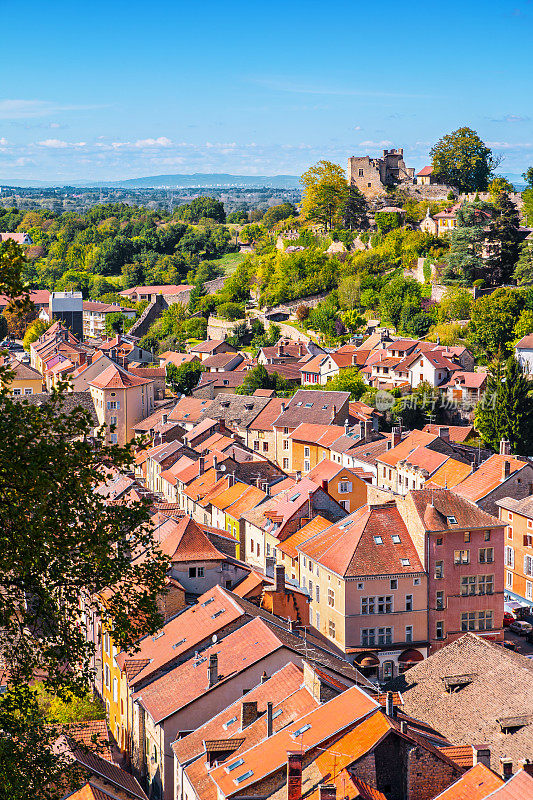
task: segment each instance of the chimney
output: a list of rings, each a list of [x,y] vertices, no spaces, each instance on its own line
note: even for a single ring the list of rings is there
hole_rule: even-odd
[[[402,720],[400,723],[400,729],[401,733],[406,734],[407,732],[407,725],[406,721]]]
[[[256,720],[258,716],[257,707],[257,701],[243,701],[241,708],[241,730],[243,730],[250,725]]]
[[[284,412],[286,409],[286,403],[282,402],[281,405],[281,412]]]
[[[199,467],[198,474],[200,476],[204,474],[205,468],[205,458],[204,456],[200,456],[198,460]]]
[[[273,733],[273,704],[270,700],[267,703],[267,737],[271,737]]]
[[[400,426],[396,426],[392,428],[392,433],[391,448],[395,447],[401,443],[401,434],[402,430]]]
[[[216,455],[213,455],[212,464],[213,469],[216,471],[217,469],[218,464],[217,457]]]
[[[294,620],[293,619],[289,619],[288,622],[288,629],[290,633],[296,634],[296,625]]]
[[[386,712],[385,710],[386,715],[390,717],[394,717],[394,712],[393,691],[387,691],[386,696]]]
[[[349,434],[350,426],[348,419],[346,419],[344,425],[344,431],[345,435],[347,435]]]
[[[490,768],[490,760],[491,752],[489,747],[485,744],[480,744],[476,745],[472,745],[473,749],[473,766],[479,763],[483,764],[488,768]]]
[[[438,430],[438,436],[444,441],[449,443],[450,439],[449,427],[439,427]]]
[[[333,784],[319,784],[319,800],[336,800],[336,786]]]
[[[283,593],[285,590],[285,567],[282,565],[276,565],[275,570],[275,587],[276,593]]]
[[[533,777],[533,762],[529,759],[526,758],[521,761],[521,766],[523,770]]]
[[[265,683],[268,679],[269,679],[267,674],[266,671],[263,671],[261,678],[261,684]]]
[[[513,771],[513,763],[511,758],[500,758],[502,775],[504,780],[507,780],[512,777]]]
[[[228,474],[228,488],[230,488],[234,486],[235,480],[235,473],[233,472]]]
[[[168,413],[167,415],[166,413],[162,415],[162,424],[165,425],[167,424],[168,420]]]
[[[504,461],[502,465],[502,480],[504,481],[509,477],[511,472],[510,467],[511,466],[509,461],[505,460]]]
[[[335,404],[333,404],[332,409],[332,424],[334,423],[337,412]]]
[[[501,440],[500,441],[500,455],[511,455],[510,441],[503,439]]]
[[[471,462],[471,470],[473,474],[476,471],[477,467],[476,461],[475,460]]]
[[[373,419],[369,419],[364,421],[364,437],[365,441],[369,440],[373,430]]]
[[[218,428],[219,432],[223,432],[225,427],[225,420],[223,419],[219,419],[218,422]]]
[[[278,346],[278,354],[279,356],[283,356],[284,354],[284,347],[283,342],[280,341],[279,345]]]
[[[298,751],[287,751],[287,800],[301,800],[302,788],[302,779],[303,753]]]
[[[301,480],[302,476],[302,474],[300,470],[297,470],[296,472],[295,479],[296,477],[296,482],[298,482]]]
[[[326,479],[322,479],[321,482],[322,489],[326,492],[328,491],[328,480]]]
[[[215,653],[209,656],[209,664],[207,669],[208,681],[208,686],[209,688],[215,685],[218,681],[218,655]]]

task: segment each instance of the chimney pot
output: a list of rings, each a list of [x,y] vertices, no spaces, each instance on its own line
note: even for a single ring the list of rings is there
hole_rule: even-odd
[[[215,470],[216,472],[218,463],[217,459],[217,456],[215,455],[213,455],[212,465],[214,470]]]
[[[501,440],[500,441],[500,455],[511,455],[510,441],[503,439]]]
[[[165,425],[167,424],[168,420],[168,414],[163,414],[162,417],[162,424]]]
[[[215,685],[218,681],[218,655],[215,653],[209,655],[209,663],[207,671],[208,673],[208,686],[211,687]]]
[[[345,420],[344,427],[345,435],[348,435],[350,429],[350,425],[348,420],[349,419]]]
[[[287,751],[287,800],[301,800],[302,788],[302,779],[303,753],[298,751]]]
[[[243,701],[241,708],[241,730],[243,730],[251,724],[256,720],[258,715],[257,710],[257,701]]]
[[[285,569],[284,565],[276,565],[275,570],[275,587],[276,593],[283,593],[285,590]]]
[[[490,768],[490,762],[491,752],[489,747],[485,744],[479,744],[477,745],[473,745],[473,766],[480,763]]]
[[[394,716],[394,712],[393,691],[387,691],[386,698],[386,712],[387,716],[392,717]]]
[[[450,438],[449,427],[439,427],[438,430],[438,436],[444,441],[449,442]]]
[[[298,482],[301,480],[302,476],[302,474],[300,470],[297,470],[296,473],[296,482]]]
[[[205,470],[205,458],[204,456],[200,456],[198,460],[199,466],[199,476],[203,475]]]
[[[503,779],[507,780],[512,777],[513,771],[513,761],[509,758],[501,758],[500,761],[501,763]]]
[[[261,677],[261,684],[265,683],[268,679],[268,675],[267,675],[266,671],[264,671]]]
[[[273,704],[270,700],[267,704],[267,737],[271,737],[273,733]]]
[[[523,770],[533,777],[533,763],[530,759],[526,758],[521,761],[521,766]]]
[[[509,461],[505,460],[504,461],[502,467],[502,480],[506,480],[510,475],[511,470],[510,468],[511,466]]]
[[[394,448],[401,443],[401,434],[402,430],[400,426],[395,426],[392,430],[391,448]]]

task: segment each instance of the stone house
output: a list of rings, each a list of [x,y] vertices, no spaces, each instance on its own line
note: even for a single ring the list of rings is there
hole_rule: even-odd
[[[88,383],[98,418],[99,425],[107,425],[106,439],[109,443],[123,445],[132,440],[135,434],[134,427],[137,422],[151,415],[154,409],[154,381],[133,375],[114,363]],[[110,426],[114,426],[114,432],[109,431]]]
[[[403,156],[403,148],[398,149],[384,150],[382,158],[372,158],[368,156],[350,157],[348,163],[347,178],[350,186],[355,186],[367,197],[374,197],[384,194],[387,187],[404,182],[414,184],[414,169],[406,166]]]

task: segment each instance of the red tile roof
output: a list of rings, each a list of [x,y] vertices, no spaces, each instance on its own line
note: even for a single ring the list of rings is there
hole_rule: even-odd
[[[466,425],[464,426],[447,426],[449,431],[450,440],[453,442],[462,443],[474,432],[474,427],[471,425]],[[427,433],[438,435],[439,431],[443,426],[432,424],[426,424],[422,430]],[[456,373],[456,376],[463,374],[461,373]]]
[[[449,787],[443,792],[436,796],[435,800],[484,800],[493,792],[504,784],[503,780],[491,770],[482,764],[478,764],[469,770],[457,781]],[[525,795],[518,796],[525,800]]]
[[[185,516],[178,520],[170,519],[164,524],[168,531],[164,538],[160,540],[160,548],[170,559],[173,563],[195,561],[225,561],[227,557],[215,548],[209,539],[190,516]]]
[[[277,549],[291,558],[296,559],[298,555],[297,547],[300,545],[331,526],[331,522],[318,514],[310,522],[303,526],[297,531],[287,537],[284,541],[277,544]]]
[[[433,166],[425,166],[417,173],[417,177],[420,176],[428,176],[432,174],[433,170]]]
[[[503,483],[503,468],[504,462],[509,463],[510,475],[524,468],[527,462],[522,461],[512,456],[507,456],[498,454],[494,454],[480,465],[477,470],[465,479],[455,487],[455,492],[467,499],[476,502],[484,497]]]
[[[406,527],[396,507],[390,503],[379,506],[364,506],[297,547],[299,551],[328,569],[343,577],[352,577],[368,575],[406,574],[424,572],[417,552]],[[399,541],[394,541],[393,537],[399,537]]]
[[[129,296],[135,294],[160,294],[167,295],[176,294],[193,289],[192,285],[147,285],[145,286],[137,286],[120,292],[120,295],[125,296]]]
[[[93,380],[88,382],[89,386],[101,389],[126,389],[137,386],[148,384],[154,382],[151,380],[135,376],[117,365],[110,365]]]
[[[389,466],[396,466],[398,462],[407,458],[412,451],[421,446],[424,447],[433,442],[437,437],[436,435],[423,432],[418,430],[414,430],[401,442],[395,447],[380,454],[377,459],[379,462],[387,464]]]

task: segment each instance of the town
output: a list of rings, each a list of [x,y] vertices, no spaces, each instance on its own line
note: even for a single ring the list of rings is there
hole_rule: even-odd
[[[492,151],[471,128],[460,128],[433,145],[431,163],[418,170],[407,165],[402,147],[348,158],[347,169],[323,159],[302,175],[302,198],[228,209],[206,189],[171,209],[115,201],[67,211],[30,204],[0,208],[0,317],[3,414],[0,523],[6,543],[5,588],[2,613],[4,697],[16,689],[43,719],[40,735],[29,741],[0,715],[10,745],[29,754],[42,737],[41,781],[71,800],[438,800],[533,798],[533,166],[525,172],[522,193],[496,172]],[[464,149],[479,153],[476,174],[461,167]]]

